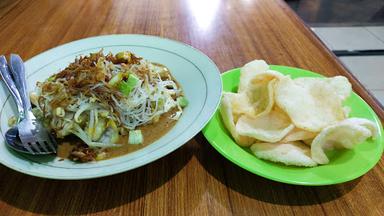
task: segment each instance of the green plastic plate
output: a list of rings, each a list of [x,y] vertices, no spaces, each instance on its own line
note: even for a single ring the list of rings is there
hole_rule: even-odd
[[[353,108],[349,117],[359,117],[372,120],[380,130],[376,139],[370,139],[363,143],[359,144],[352,150],[339,150],[331,152],[330,156],[330,163],[311,168],[288,166],[282,164],[266,161],[255,157],[248,148],[242,148],[236,144],[224,126],[221,119],[220,113],[217,110],[213,117],[203,130],[204,135],[213,147],[227,159],[248,171],[271,180],[290,184],[303,185],[328,185],[346,182],[357,178],[363,175],[376,165],[381,157],[383,150],[383,129],[378,117],[366,102],[356,94],[352,92],[352,95],[346,100],[344,104]],[[233,69],[222,74],[223,91],[230,92],[236,92],[239,83],[240,69]],[[283,66],[271,65],[271,69],[278,71],[284,74],[289,74],[292,78],[303,77],[322,77],[322,75],[316,73],[301,69]]]

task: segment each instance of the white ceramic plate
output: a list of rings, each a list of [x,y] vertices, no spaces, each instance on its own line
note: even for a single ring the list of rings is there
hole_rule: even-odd
[[[56,179],[85,179],[106,176],[130,170],[147,164],[174,151],[189,140],[201,130],[214,113],[219,103],[222,87],[219,70],[213,62],[205,55],[192,47],[179,42],[158,37],[142,35],[109,35],[88,38],[72,42],[52,49],[38,55],[25,62],[28,86],[29,90],[33,90],[37,81],[42,81],[51,75],[63,69],[78,56],[96,52],[103,48],[105,52],[116,53],[120,51],[128,50],[151,61],[163,64],[170,68],[171,72],[183,88],[190,103],[173,129],[157,141],[138,151],[119,157],[103,161],[80,164],[65,160],[61,161],[53,156],[33,156],[17,153],[5,146],[4,135],[8,128],[7,122],[9,117],[16,114],[15,105],[3,82],[1,82],[0,93],[0,163],[12,169],[27,174],[40,177]]]

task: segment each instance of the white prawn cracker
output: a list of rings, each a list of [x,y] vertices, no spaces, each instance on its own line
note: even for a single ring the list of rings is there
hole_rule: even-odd
[[[345,117],[340,97],[336,94],[333,88],[329,85],[327,85],[323,82],[303,82],[299,84],[295,83],[290,77],[285,77],[280,79],[276,86],[275,95],[276,104],[287,113],[295,125],[296,127],[313,132],[319,132],[328,125],[336,123],[344,119]]]
[[[342,76],[334,76],[336,77],[326,78],[305,77],[294,79],[295,84],[303,86],[307,86],[314,85],[317,83],[322,83],[322,85],[327,85],[333,89],[334,91],[342,101],[349,97],[352,91],[352,87],[347,78]]]
[[[307,146],[299,142],[290,142],[288,143],[256,143],[251,146],[251,151],[259,158],[275,162],[279,162],[288,165],[311,167],[318,165],[310,156],[310,148]]]
[[[286,114],[279,109],[280,108],[275,107],[272,111],[267,114],[254,117],[244,115],[240,117],[236,125],[236,131],[241,135],[251,137],[261,141],[268,142],[277,142],[284,138],[294,127],[289,118]]]
[[[234,139],[235,139],[236,143],[242,146],[250,146],[254,141],[254,139],[249,137],[240,136],[236,130],[235,126],[235,122],[234,118],[232,105],[231,100],[231,95],[229,94],[224,93],[222,97],[221,103],[219,108],[222,118],[224,124],[231,134]]]
[[[351,118],[337,123],[337,124],[326,127],[320,134],[316,136],[311,145],[311,156],[317,163],[322,164],[326,164],[330,162],[324,150],[330,150],[336,148],[345,148],[350,149],[354,147],[355,145],[363,142],[367,139],[371,137],[375,137],[377,134],[377,129],[375,125],[370,121],[365,119],[357,118]]]
[[[278,78],[279,80],[278,72],[271,71],[269,72],[261,73],[249,82],[247,87],[244,92],[247,96],[252,104],[255,114],[255,115],[259,115],[268,114],[271,110],[274,104],[274,91]]]
[[[248,84],[252,78],[253,78],[259,73],[261,73],[267,71],[269,68],[269,66],[265,61],[261,60],[255,60],[253,61],[248,63],[241,68],[240,81],[239,85],[238,90],[239,93],[243,92],[248,88]]]
[[[245,65],[241,70],[239,87],[238,92],[242,94],[246,94],[254,109],[256,115],[260,115],[269,113],[273,106],[274,102],[274,92],[276,81],[284,76],[280,73],[269,69],[269,67],[264,60],[255,60]]]
[[[308,131],[297,128],[295,128],[289,132],[281,141],[282,142],[303,141],[306,140],[313,139],[318,133]]]
[[[375,137],[377,133],[377,126],[369,120],[358,118],[348,118],[351,107],[343,106],[343,102],[348,98],[352,91],[351,85],[346,77],[339,76],[328,78],[320,78],[306,77],[293,79],[276,71],[271,70],[264,60],[255,60],[245,65],[241,70],[238,93],[223,93],[220,110],[224,124],[238,145],[245,147],[250,147],[254,155],[259,158],[288,165],[310,167],[330,163],[326,153],[327,149],[340,148],[349,149],[371,137]]]

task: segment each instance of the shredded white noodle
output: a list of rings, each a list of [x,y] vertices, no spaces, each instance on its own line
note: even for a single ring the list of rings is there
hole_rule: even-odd
[[[163,114],[175,109],[174,114],[170,118],[176,120],[182,115],[183,110],[177,102],[177,98],[182,96],[182,90],[171,76],[168,69],[164,66],[152,63],[136,57],[136,61],[123,63],[114,62],[100,52],[78,59],[64,70],[45,81],[37,85],[36,93],[39,97],[35,112],[41,115],[49,129],[53,130],[59,138],[74,133],[90,147],[112,147],[116,145],[118,134],[125,134],[139,126],[152,123]],[[131,76],[139,78],[130,89],[121,90],[121,84]],[[57,108],[61,109],[61,115],[54,114]],[[99,55],[96,59],[91,55]]]

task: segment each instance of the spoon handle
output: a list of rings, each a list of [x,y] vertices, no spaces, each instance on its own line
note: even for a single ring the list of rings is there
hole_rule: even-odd
[[[2,78],[10,92],[16,104],[19,114],[19,119],[21,119],[23,114],[23,109],[22,100],[14,81],[11,75],[8,67],[6,58],[4,56],[0,56],[0,73]]]
[[[19,92],[22,101],[24,112],[24,117],[29,119],[34,117],[30,113],[31,109],[31,105],[29,97],[27,90],[26,79],[25,72],[25,68],[22,60],[20,56],[16,54],[11,54],[10,59],[10,63],[9,65],[14,78],[16,82],[15,82]]]

